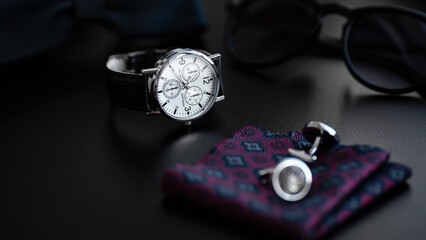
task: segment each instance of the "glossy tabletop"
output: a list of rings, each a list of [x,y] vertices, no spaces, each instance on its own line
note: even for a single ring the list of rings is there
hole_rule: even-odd
[[[266,69],[235,69],[231,63],[223,39],[226,18],[225,1],[204,0],[203,5],[210,28],[201,36],[189,36],[185,39],[163,40],[120,36],[96,24],[80,24],[64,44],[50,51],[0,67],[2,75],[0,133],[0,157],[2,164],[3,235],[8,239],[195,239],[274,239],[278,237],[223,216],[215,210],[200,208],[182,199],[166,198],[160,189],[160,181],[165,170],[177,163],[195,164],[218,143],[247,124],[251,124],[273,131],[284,133],[291,130],[299,130],[310,120],[322,121],[334,127],[338,132],[343,144],[369,144],[378,146],[390,152],[390,161],[402,163],[413,169],[413,176],[402,188],[380,200],[329,236],[330,239],[426,239],[426,156],[426,101],[419,94],[413,93],[400,96],[390,96],[367,89],[355,80],[347,69],[341,56],[323,51],[315,44],[301,55],[285,63]],[[148,117],[144,113],[112,106],[109,102],[105,86],[105,63],[108,55],[151,47],[174,47],[202,48],[214,53],[222,53],[223,74],[226,100],[215,105],[209,113],[189,127],[160,116]],[[322,36],[339,37],[344,19],[338,16],[330,16],[325,19]],[[426,11],[426,2],[422,0],[382,1],[376,3],[394,3]],[[356,6],[369,5],[371,1],[343,1]]]

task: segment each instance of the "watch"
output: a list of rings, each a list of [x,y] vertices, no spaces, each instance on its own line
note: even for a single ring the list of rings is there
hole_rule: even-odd
[[[162,49],[153,49],[109,56],[106,64],[107,72],[107,89],[111,102],[123,107],[145,111],[149,115],[163,114],[169,118],[190,125],[192,121],[201,117],[207,113],[216,102],[221,101],[225,98],[221,73],[221,54],[211,54],[205,51],[185,48],[178,48],[169,51]]]

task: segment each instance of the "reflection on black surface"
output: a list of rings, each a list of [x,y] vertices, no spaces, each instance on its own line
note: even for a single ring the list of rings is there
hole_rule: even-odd
[[[401,108],[397,108],[397,106],[405,106],[404,110],[405,109],[416,108],[426,108],[426,104],[425,100],[417,97],[400,95],[371,95],[353,96],[348,88],[346,89],[344,101],[344,106],[348,114],[352,108],[352,110],[359,110],[363,111],[383,109],[379,107],[394,106],[396,110],[401,110]]]
[[[288,90],[289,92],[300,91],[307,91],[305,90],[311,91],[314,85],[314,81],[309,77],[302,75],[295,77],[290,77],[286,74],[285,74],[279,69],[273,69],[276,71],[270,71],[270,72],[259,70],[255,68],[247,68],[243,66],[239,65],[233,65],[234,68],[239,71],[239,73],[247,77],[255,79],[260,82],[261,82],[265,85],[275,85],[275,87],[280,87],[283,91]]]
[[[108,111],[108,128],[111,137],[110,141],[113,148],[118,154],[118,161],[125,162],[131,167],[141,167],[146,168],[152,165],[168,165],[174,163],[194,163],[201,159],[214,145],[220,141],[220,134],[218,130],[220,122],[216,120],[214,114],[207,114],[204,120],[200,119],[195,122],[192,126],[186,126],[182,123],[177,123],[165,118],[164,116],[158,116],[148,117],[145,113],[132,110],[124,109],[111,105]],[[161,176],[163,172],[158,172],[157,175]]]
[[[419,88],[416,90],[418,94],[424,98],[425,100],[426,98],[426,80],[421,87],[420,85]]]
[[[424,125],[425,123],[421,121],[421,115],[426,113],[426,101],[422,98],[411,96],[389,95],[371,95],[353,96],[347,88],[343,100],[343,114],[344,119],[350,119],[353,121],[361,123],[367,121],[371,124],[378,122],[378,126],[387,125],[392,125],[399,126],[400,131],[413,125]]]
[[[220,235],[227,235],[231,234],[234,236],[242,237],[242,239],[282,239],[283,235],[274,234],[259,228],[243,221],[233,219],[223,214],[216,209],[212,208],[204,208],[190,202],[186,199],[182,197],[171,197],[167,196],[163,198],[161,206],[163,207],[164,212],[168,215],[175,215],[182,221],[194,227],[191,230],[193,234],[198,235],[198,231],[202,231],[206,228],[213,231],[220,231]]]
[[[419,155],[423,155],[423,150],[416,144],[417,140],[424,137],[423,130],[426,123],[424,120],[426,116],[426,102],[423,98],[413,95],[407,96],[375,95],[352,96],[351,92],[347,90],[344,97],[342,107],[342,116],[340,120],[343,124],[342,139],[355,143],[362,141],[365,144],[372,144],[383,148],[391,153],[391,159],[411,166],[415,166]],[[402,147],[404,142],[412,142],[410,147]]]

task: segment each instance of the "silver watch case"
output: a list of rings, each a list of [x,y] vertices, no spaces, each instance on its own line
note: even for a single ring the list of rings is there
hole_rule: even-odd
[[[157,110],[154,110],[148,113],[149,115],[156,114],[162,114],[171,119],[176,121],[183,122],[190,124],[194,120],[198,119],[207,113],[215,103],[224,100],[225,98],[221,73],[221,56],[219,53],[213,54],[203,51],[199,51],[191,49],[185,48],[178,48],[170,51],[165,54],[155,63],[154,68],[146,69],[142,69],[142,74],[148,74],[148,86],[150,87],[149,92],[151,96],[155,99],[157,106]],[[201,112],[197,114],[186,119],[179,119],[172,116],[165,112],[160,106],[158,99],[158,80],[167,64],[171,59],[176,57],[178,58],[183,55],[195,55],[204,59],[211,65],[214,71],[215,78],[214,81],[216,81],[215,87],[214,100]]]

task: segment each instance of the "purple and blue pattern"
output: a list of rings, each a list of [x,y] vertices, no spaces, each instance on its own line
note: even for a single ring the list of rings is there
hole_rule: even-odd
[[[207,155],[194,166],[178,164],[173,168],[166,171],[162,183],[162,191],[169,195],[184,195],[191,201],[201,206],[218,208],[221,212],[238,220],[251,222],[252,224],[273,232],[282,232],[287,235],[305,239],[312,239],[319,238],[380,196],[404,182],[411,176],[411,171],[407,167],[393,163],[388,163],[388,153],[374,146],[362,145],[349,146],[339,145],[325,153],[319,154],[317,162],[310,165],[313,175],[313,183],[309,194],[303,199],[297,202],[287,202],[277,197],[271,185],[263,185],[259,182],[257,171],[264,168],[276,166],[277,160],[288,154],[287,148],[297,148],[308,143],[300,132],[295,131],[282,135],[248,125],[240,130],[232,137],[221,142]]]

